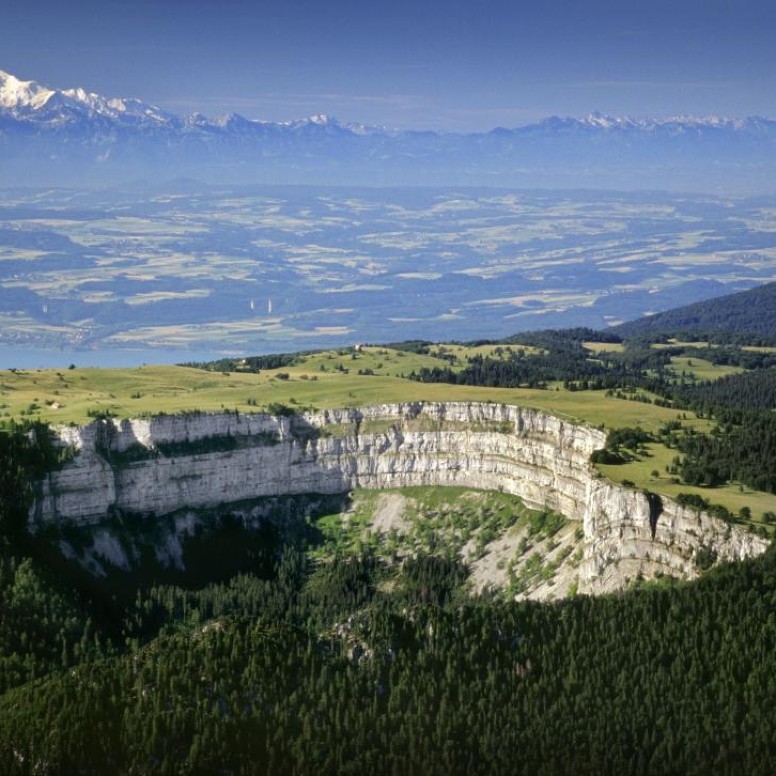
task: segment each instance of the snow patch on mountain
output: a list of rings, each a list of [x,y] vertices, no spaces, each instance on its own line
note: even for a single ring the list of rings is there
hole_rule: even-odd
[[[55,92],[33,81],[23,81],[4,71],[0,70],[0,106],[6,109],[27,108],[40,109]]]
[[[24,81],[4,71],[0,71],[0,107],[14,118],[21,120],[49,122],[58,122],[65,118],[101,116],[113,120],[132,118],[159,124],[175,123],[178,119],[174,115],[134,98],[110,98],[78,88],[59,90],[49,88],[31,80]]]
[[[105,97],[79,87],[61,90],[52,89],[32,80],[25,81],[0,69],[0,109],[18,119],[54,121],[67,113],[81,113],[85,117],[99,116],[121,122],[131,119],[163,126],[187,128],[197,127],[219,130],[239,130],[269,128],[273,127],[295,130],[317,127],[335,131],[340,130],[356,135],[380,135],[393,136],[401,134],[382,127],[352,123],[342,123],[326,113],[315,114],[307,118],[277,122],[253,120],[233,113],[211,119],[199,113],[190,114],[182,118],[135,98]],[[676,131],[712,129],[724,129],[738,131],[776,125],[774,121],[758,117],[735,119],[713,115],[703,117],[687,115],[681,115],[664,118],[640,118],[609,116],[596,111],[582,118],[552,116],[534,124],[510,129],[498,128],[495,133],[532,131],[595,130],[606,132],[623,131],[651,132],[661,129]]]
[[[196,112],[182,117],[134,98],[107,97],[79,88],[56,90],[0,71],[0,186],[23,178],[28,183],[115,182],[139,175],[151,178],[198,177],[209,181],[276,182],[371,185],[494,185],[631,189],[738,190],[747,193],[773,191],[776,168],[776,121],[770,119],[678,116],[659,119],[609,116],[596,112],[582,118],[551,117],[535,124],[475,133],[399,130],[339,121],[326,113],[280,122],[253,120],[234,113],[212,119]]]

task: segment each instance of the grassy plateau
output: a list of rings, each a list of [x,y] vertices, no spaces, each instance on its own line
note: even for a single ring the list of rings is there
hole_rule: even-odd
[[[570,421],[607,429],[639,427],[650,433],[679,417],[678,410],[595,391],[572,391],[554,383],[545,388],[497,388],[420,382],[408,379],[409,374],[422,368],[445,367],[461,368],[467,358],[476,355],[507,356],[514,347],[436,345],[426,355],[388,347],[368,346],[301,354],[289,366],[252,372],[238,362],[236,368],[222,372],[183,366],[144,366],[132,368],[79,368],[0,371],[0,420],[40,419],[54,425],[83,424],[103,415],[125,418],[194,411],[217,411],[261,412],[278,403],[302,410],[412,401],[480,401],[504,403],[538,409]],[[743,506],[748,506],[757,525],[763,512],[776,512],[776,496],[755,491],[735,483],[711,489],[689,487],[664,473],[676,452],[656,443],[648,445],[634,461],[616,466],[598,465],[600,473],[616,482],[624,481],[671,497],[681,493],[697,493],[737,514]],[[702,380],[742,371],[731,367],[716,367],[703,359],[674,357],[674,369]],[[707,432],[712,421],[682,412],[684,426]],[[617,349],[607,343],[586,343],[592,358],[604,351]]]

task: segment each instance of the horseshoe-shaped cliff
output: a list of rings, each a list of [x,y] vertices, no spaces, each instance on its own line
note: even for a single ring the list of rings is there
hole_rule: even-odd
[[[605,433],[530,409],[489,403],[405,403],[280,416],[230,413],[211,414],[197,413],[125,421],[102,420],[80,428],[59,428],[60,441],[78,452],[63,468],[36,484],[37,495],[30,514],[31,527],[50,522],[95,525],[116,512],[153,518],[187,508],[206,508],[268,496],[309,493],[343,493],[357,488],[382,489],[420,485],[453,485],[505,491],[521,497],[528,505],[553,509],[580,523],[582,558],[576,569],[579,592],[597,593],[619,588],[638,575],[648,578],[660,573],[690,578],[698,574],[697,554],[703,550],[721,561],[739,559],[764,552],[766,540],[704,513],[682,507],[667,498],[616,485],[600,477],[589,462],[590,453],[604,445]]]

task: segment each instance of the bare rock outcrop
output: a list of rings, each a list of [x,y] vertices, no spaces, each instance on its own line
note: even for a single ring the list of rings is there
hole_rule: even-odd
[[[60,440],[79,452],[66,466],[37,484],[37,495],[30,514],[31,528],[50,521],[94,526],[116,511],[152,518],[186,508],[205,508],[267,496],[309,493],[342,493],[357,488],[384,489],[420,485],[452,485],[505,491],[521,497],[531,506],[550,508],[581,522],[584,531],[583,558],[578,571],[579,592],[604,592],[622,587],[628,579],[660,573],[690,578],[698,574],[696,559],[701,550],[723,561],[764,552],[767,541],[704,513],[684,509],[668,499],[621,487],[598,477],[589,462],[590,453],[604,445],[605,433],[531,409],[488,403],[407,403],[335,410],[277,417],[264,414],[190,414],[124,421],[102,420],[81,428],[60,428]]]

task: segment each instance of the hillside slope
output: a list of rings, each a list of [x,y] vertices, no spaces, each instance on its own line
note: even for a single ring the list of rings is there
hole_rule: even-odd
[[[752,289],[673,309],[616,326],[611,330],[625,338],[662,333],[701,332],[723,330],[732,335],[757,335],[769,338],[776,338],[776,281]]]

